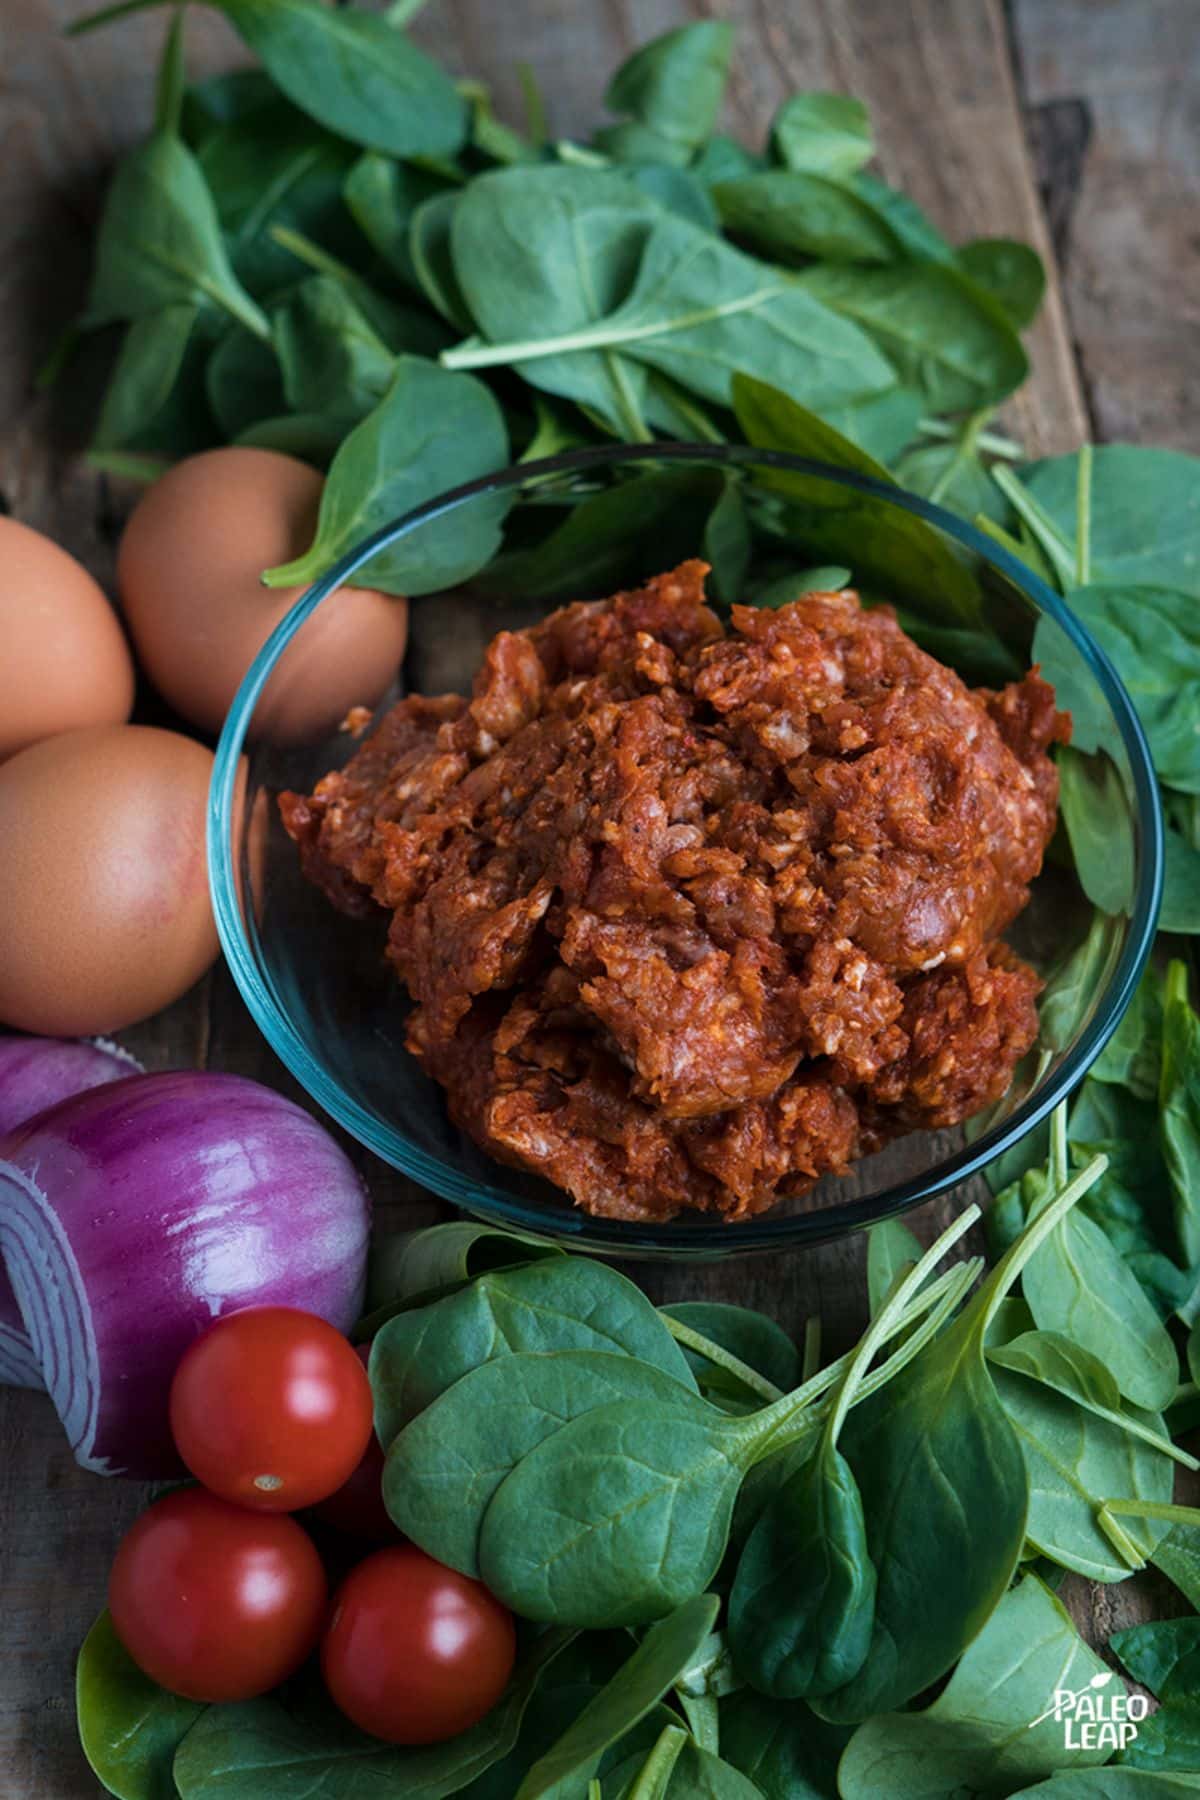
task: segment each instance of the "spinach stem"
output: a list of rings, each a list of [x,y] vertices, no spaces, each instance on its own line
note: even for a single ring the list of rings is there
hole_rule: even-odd
[[[1146,1560],[1144,1553],[1113,1516],[1110,1510],[1110,1503],[1106,1502],[1100,1505],[1097,1517],[1099,1526],[1119,1555],[1134,1572],[1144,1568]]]
[[[576,331],[543,338],[497,344],[476,345],[474,339],[443,351],[439,359],[444,368],[465,369],[504,365],[578,351],[606,349],[686,331],[719,319],[754,310],[784,291],[782,283],[771,283],[734,299],[642,324],[614,323],[612,319]]]
[[[112,5],[70,23],[64,29],[64,35],[77,36],[133,13],[163,4],[166,0],[119,0],[118,4]]]
[[[767,1401],[774,1402],[784,1397],[784,1391],[752,1367],[717,1343],[666,1313],[659,1314],[676,1341],[702,1356],[711,1363],[725,1370]]]
[[[1019,479],[1011,469],[1003,466],[991,469],[992,477],[1010,501],[1018,515],[1029,528],[1039,546],[1044,552],[1058,577],[1066,588],[1074,585],[1076,566],[1075,552],[1064,537],[1053,519]]]
[[[950,1249],[981,1216],[978,1207],[968,1207],[936,1241],[893,1289],[855,1348],[837,1388],[825,1428],[825,1440],[830,1445],[835,1444],[846,1415],[878,1349],[892,1335],[910,1300],[921,1288],[930,1274]]]
[[[1077,472],[1077,506],[1075,568],[1075,584],[1081,588],[1090,582],[1091,496],[1093,447],[1089,442],[1082,445],[1078,453]]]
[[[352,270],[302,234],[284,226],[271,226],[268,233],[276,243],[319,272],[326,274],[351,287],[356,285],[358,279]]]
[[[627,1793],[627,1800],[660,1800],[666,1793],[672,1772],[686,1743],[688,1734],[680,1727],[672,1724],[665,1727]]]
[[[1025,455],[1023,446],[1010,438],[980,429],[974,437],[974,445],[978,450],[1011,461],[1020,461]],[[935,418],[922,418],[918,423],[917,430],[920,435],[945,440],[952,440],[960,437],[960,428],[952,422]]]
[[[979,1329],[985,1333],[1000,1304],[1015,1284],[1022,1271],[1043,1242],[1107,1169],[1108,1157],[1099,1152],[1035,1215],[1019,1238],[1011,1245],[993,1271]]]

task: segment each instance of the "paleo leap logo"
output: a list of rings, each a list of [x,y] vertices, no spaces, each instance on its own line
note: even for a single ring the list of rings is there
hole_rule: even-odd
[[[1055,1689],[1051,1706],[1027,1728],[1032,1730],[1052,1716],[1064,1727],[1064,1748],[1071,1750],[1122,1749],[1136,1738],[1139,1724],[1148,1716],[1148,1702],[1144,1696],[1127,1694],[1122,1687],[1110,1696],[1100,1692],[1114,1681],[1113,1671],[1104,1671],[1094,1676],[1086,1686],[1078,1690]]]

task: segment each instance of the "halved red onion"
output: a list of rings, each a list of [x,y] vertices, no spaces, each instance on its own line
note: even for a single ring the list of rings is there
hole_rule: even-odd
[[[143,1072],[141,1063],[110,1040],[67,1040],[7,1035],[0,1037],[0,1134],[7,1133],[44,1109],[83,1091]],[[40,1389],[44,1382],[10,1285],[0,1265],[0,1384]]]
[[[362,1180],[330,1134],[302,1109],[258,1083],[228,1074],[182,1071],[134,1077],[69,1098],[0,1140],[0,1245],[32,1352],[80,1463],[98,1472],[156,1478],[182,1471],[168,1431],[167,1403],[171,1378],[184,1349],[217,1315],[256,1303],[305,1307],[347,1331],[361,1311],[370,1210]]]

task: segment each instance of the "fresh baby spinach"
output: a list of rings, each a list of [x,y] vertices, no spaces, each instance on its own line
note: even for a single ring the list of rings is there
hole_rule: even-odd
[[[665,1305],[659,1309],[683,1350],[703,1393],[726,1394],[745,1399],[773,1400],[795,1387],[801,1379],[800,1354],[794,1342],[774,1320],[759,1312],[725,1303],[685,1302]]]
[[[877,1316],[897,1283],[919,1262],[922,1254],[921,1245],[908,1226],[899,1219],[887,1219],[872,1226],[867,1236],[867,1278],[869,1307],[872,1318]]]
[[[723,97],[733,43],[733,29],[726,21],[706,20],[665,33],[640,48],[613,74],[604,99],[611,112],[629,117],[687,155],[696,150],[712,133]]]
[[[805,92],[792,95],[778,110],[770,128],[770,142],[776,158],[789,169],[821,174],[840,180],[852,175],[875,154],[868,112],[862,101],[841,93]]]
[[[848,1728],[827,1723],[799,1702],[783,1706],[745,1687],[720,1703],[720,1742],[723,1756],[753,1781],[765,1800],[838,1800],[837,1771],[839,1759],[851,1734]]]
[[[620,1400],[648,1400],[703,1410],[704,1404],[694,1390],[653,1364],[610,1350],[559,1350],[548,1352],[516,1352],[479,1365],[457,1381],[410,1421],[390,1445],[384,1481],[385,1503],[400,1529],[436,1559],[475,1577],[479,1575],[478,1548],[481,1525],[492,1498],[510,1471],[539,1443],[582,1414]]]
[[[902,252],[898,238],[867,200],[850,187],[818,173],[788,169],[754,172],[735,180],[717,183],[712,190],[723,227],[771,261],[803,265],[811,257],[853,263],[889,263]]]
[[[306,1693],[209,1707],[181,1744],[173,1764],[180,1800],[305,1800],[308,1796],[352,1793],[355,1800],[437,1800],[462,1791],[510,1752],[517,1741],[526,1708],[546,1669],[570,1642],[570,1634],[551,1632],[538,1639],[496,1705],[482,1720],[457,1736],[427,1747],[397,1748],[356,1730],[315,1687]]]
[[[933,411],[974,411],[997,404],[1023,382],[1028,366],[1017,332],[1000,304],[950,265],[904,261],[881,268],[856,268],[832,262],[818,264],[795,278],[807,293],[853,322],[877,342],[903,381],[918,390]]]
[[[1200,458],[1178,451],[1127,445],[1101,445],[1090,451],[1088,559],[1087,580],[1107,586],[1163,587],[1200,597]],[[1068,588],[1078,582],[1080,452],[1022,465],[1010,496]]]
[[[622,1353],[653,1365],[694,1393],[695,1383],[682,1353],[663,1320],[639,1288],[608,1265],[579,1257],[555,1256],[512,1268],[486,1272],[465,1288],[420,1309],[403,1312],[386,1324],[375,1338],[370,1360],[377,1429],[384,1447],[390,1446],[404,1426],[461,1378],[488,1361],[522,1351],[592,1350]]]
[[[370,533],[455,484],[503,467],[509,449],[502,413],[489,390],[470,376],[452,373],[418,357],[400,355],[390,385],[378,405],[346,437],[333,460],[321,497],[316,534],[309,550],[291,562],[265,571],[263,581],[273,587],[300,585],[314,580]],[[469,519],[436,520],[372,558],[352,579],[355,584],[401,594],[423,593],[455,585],[486,562],[498,544],[503,514],[502,503],[494,508],[472,508]]]
[[[589,1780],[605,1751],[618,1742],[668,1693],[714,1625],[720,1604],[716,1595],[700,1594],[688,1600],[671,1615],[652,1626],[628,1660],[543,1757],[528,1772],[517,1791],[516,1800],[538,1800],[561,1793],[569,1780]]]
[[[211,309],[235,319],[260,338],[268,336],[267,318],[236,277],[225,246],[212,197],[195,156],[176,135],[161,131],[121,161],[108,193],[100,226],[87,308],[87,321],[94,324],[139,319],[172,305]]]
[[[104,398],[92,445],[95,450],[118,449],[136,441],[148,422],[161,413],[176,386],[201,310],[195,302],[181,300],[132,321],[127,329]]]
[[[118,1639],[107,1610],[98,1617],[80,1650],[76,1678],[77,1719],[81,1745],[92,1769],[108,1791],[120,1800],[177,1800],[172,1768],[175,1754],[184,1737],[204,1712],[205,1706],[169,1693],[140,1672]]]
[[[368,1274],[368,1323],[376,1328],[385,1320],[374,1317],[388,1307],[400,1309],[419,1300],[422,1304],[489,1271],[514,1268],[528,1262],[564,1254],[560,1246],[463,1218],[408,1232],[385,1235],[373,1245]]]
[[[1177,1238],[1186,1263],[1191,1266],[1200,1261],[1200,1020],[1189,1004],[1187,965],[1175,960],[1168,969],[1163,1000],[1162,1029],[1162,1062],[1159,1096],[1159,1125],[1162,1150],[1174,1199],[1174,1218]]]
[[[1061,1603],[1034,1575],[1026,1575],[1000,1602],[935,1702],[921,1712],[879,1714],[859,1726],[838,1767],[840,1800],[940,1800],[957,1793],[1005,1795],[1056,1770],[1102,1763],[1112,1757],[1112,1744],[1086,1749],[1068,1745],[1052,1704],[1056,1690],[1074,1691],[1116,1679],[1084,1641]]]
[[[1031,324],[1039,311],[1046,287],[1046,272],[1041,258],[1031,246],[1007,238],[979,238],[960,246],[955,253],[958,265],[976,285],[986,290],[999,302],[1018,329],[1024,329]]]
[[[874,1633],[867,1659],[854,1679],[816,1704],[823,1715],[847,1723],[897,1708],[947,1671],[985,1623],[1007,1587],[1021,1555],[1028,1504],[1028,1484],[1020,1445],[1002,1406],[985,1357],[985,1335],[996,1310],[1044,1241],[1103,1171],[1103,1158],[1071,1178],[1001,1259],[958,1319],[876,1395],[853,1410],[843,1435],[843,1450],[862,1492],[869,1555],[877,1574]],[[987,1532],[980,1537],[974,1521],[987,1516]]]

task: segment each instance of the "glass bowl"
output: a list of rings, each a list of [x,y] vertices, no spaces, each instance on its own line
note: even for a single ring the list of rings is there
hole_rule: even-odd
[[[209,816],[209,869],[219,934],[240,993],[275,1051],[317,1103],[368,1148],[430,1190],[478,1217],[577,1248],[630,1256],[710,1258],[827,1240],[912,1208],[976,1173],[1045,1117],[1082,1079],[1127,1007],[1151,946],[1162,878],[1162,826],[1150,757],[1131,703],[1107,658],[1058,598],[1017,559],[969,524],[896,487],[803,458],[740,446],[651,445],[583,450],[513,468],[446,493],[376,532],[304,594],[264,645],[239,690],[218,745]],[[702,1216],[655,1224],[592,1218],[543,1181],[493,1161],[449,1123],[441,1092],[403,1045],[407,1002],[382,957],[385,923],[344,918],[301,874],[296,849],[281,827],[275,796],[285,788],[303,792],[353,753],[358,738],[338,727],[345,696],[323,697],[324,668],[297,634],[340,584],[384,547],[410,593],[460,582],[411,602],[410,690],[467,692],[485,642],[499,629],[527,624],[562,600],[603,596],[698,554],[713,564],[718,598],[756,595],[805,569],[847,568],[864,599],[892,601],[910,633],[974,684],[994,685],[1028,665],[1034,628],[1041,619],[1075,700],[1088,695],[1109,725],[1104,741],[1106,788],[1125,797],[1110,842],[1131,869],[1129,907],[1112,926],[1107,970],[1071,1039],[1030,1053],[1004,1101],[966,1131],[914,1134],[763,1215],[727,1225]],[[1090,912],[1058,839],[1029,906],[1007,937],[1045,973],[1082,938]],[[406,689],[397,678],[377,700],[376,716]],[[298,732],[295,718],[306,711],[321,722]]]

